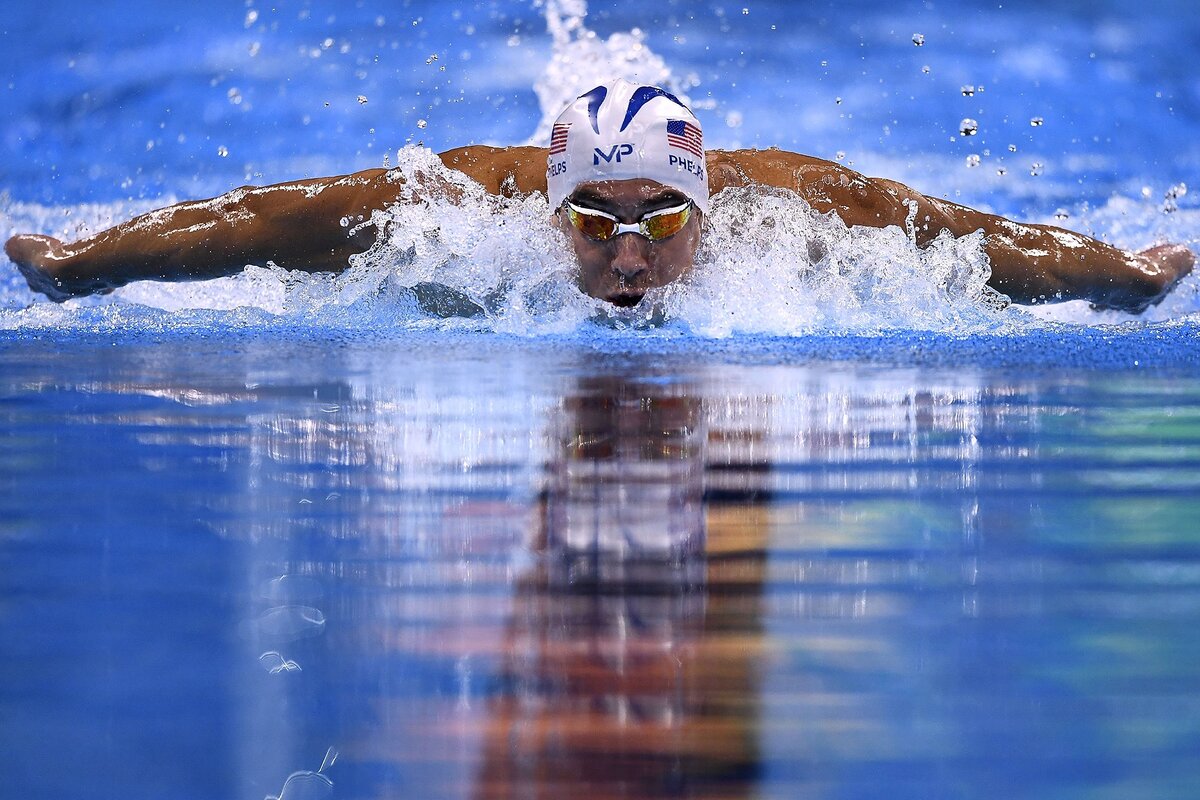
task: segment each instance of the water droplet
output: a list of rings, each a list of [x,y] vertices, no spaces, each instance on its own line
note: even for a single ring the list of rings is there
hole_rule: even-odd
[[[731,128],[737,128],[741,126],[743,122],[743,116],[741,112],[735,110],[728,113],[725,118],[725,124]]]
[[[1152,195],[1152,191],[1151,187],[1147,186],[1143,186],[1141,190],[1141,194],[1144,199],[1149,199]]]
[[[341,227],[345,228],[349,226],[350,222],[348,217],[343,216],[340,219],[339,223]]]
[[[1168,188],[1164,195],[1164,201],[1162,209],[1163,213],[1173,213],[1178,210],[1178,198],[1187,194],[1187,188],[1186,184],[1181,182]]]
[[[1009,144],[1008,147],[1008,151],[1011,152],[1017,152],[1017,146],[1014,144]]]
[[[776,25],[773,24],[770,26],[771,30],[776,30]]]
[[[252,57],[256,57],[261,50],[261,43],[256,41],[249,46],[249,55]]]
[[[742,9],[742,13],[743,15],[747,15],[751,12],[750,11],[748,7],[743,7]]]
[[[1061,222],[1067,220],[1069,217],[1069,212],[1064,208],[1059,207],[1054,213],[1054,219]]]
[[[1005,167],[1002,166],[997,168],[996,174],[999,176],[1003,176],[1005,175],[1007,171]]]
[[[922,73],[926,74],[930,74],[931,68],[927,65],[923,65],[921,68]]]
[[[966,166],[970,168],[978,167],[980,163],[980,156],[977,154],[971,154],[966,157]]]
[[[835,153],[835,158],[837,161],[841,161],[845,159],[846,155],[847,154],[843,151],[840,150]]]
[[[835,98],[835,104],[839,105],[843,102],[842,98],[839,96]]]
[[[426,60],[425,64],[431,64],[438,60],[438,55],[435,53],[429,56]]]
[[[333,37],[327,37],[322,41],[321,48],[324,50],[328,50],[333,46],[334,42]]]
[[[514,34],[509,36],[506,42],[508,47],[516,47],[520,46],[521,42],[521,38],[518,34]]]
[[[823,59],[820,63],[820,67],[824,68],[828,67],[828,61]]]
[[[1044,169],[1044,165],[1040,162],[1033,162],[1030,167],[1030,175],[1036,177],[1042,175]]]
[[[1030,123],[1031,127],[1041,127],[1044,122],[1044,118],[1037,116],[1030,119]]]
[[[963,85],[960,90],[962,95],[966,97],[970,97],[974,95],[976,90],[975,86],[971,85]]]
[[[923,46],[925,42],[925,38],[923,34],[919,33],[914,33],[912,36],[912,41],[915,46],[919,47]]]
[[[258,20],[259,14],[258,10],[251,9],[246,14],[244,22],[244,27],[248,29]]]
[[[427,126],[427,120],[423,119],[417,119],[416,126],[420,129],[425,129]]]
[[[238,87],[232,87],[227,92],[227,97],[231,104],[239,105],[243,102],[243,98]]]
[[[978,131],[978,123],[976,120],[969,118],[964,118],[960,123],[959,131],[962,136],[974,136]]]
[[[368,102],[368,98],[364,95],[358,95],[357,100],[360,105],[364,105]]]
[[[227,148],[223,145],[218,147],[217,152],[218,156],[223,158],[228,156],[229,152]]]
[[[386,24],[386,19],[383,15],[376,16],[375,23],[376,27],[384,27]]]

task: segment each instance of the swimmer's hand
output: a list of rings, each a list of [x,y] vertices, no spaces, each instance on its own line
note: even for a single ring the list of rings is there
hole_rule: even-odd
[[[89,280],[81,281],[73,280],[64,273],[69,259],[65,245],[60,241],[48,236],[24,234],[14,236],[5,244],[5,252],[18,267],[25,278],[31,290],[43,294],[55,302],[60,303],[72,298],[97,293],[107,293],[112,287]]]
[[[1138,261],[1139,270],[1145,279],[1130,281],[1126,291],[1116,291],[1104,303],[1093,303],[1094,309],[1116,309],[1136,314],[1141,313],[1151,306],[1158,305],[1181,280],[1193,271],[1195,256],[1187,246],[1173,244],[1163,244],[1141,251],[1132,257]]]

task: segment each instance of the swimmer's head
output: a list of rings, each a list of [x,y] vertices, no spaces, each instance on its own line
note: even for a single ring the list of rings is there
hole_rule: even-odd
[[[679,191],[706,214],[709,207],[708,179],[700,123],[690,110],[673,95],[658,87],[617,79],[592,89],[568,105],[553,125],[547,167],[548,191],[551,208],[557,209],[579,184],[630,179],[649,179]]]
[[[691,271],[700,236],[700,218],[709,208],[707,172],[699,121],[677,98],[661,89],[619,79],[587,91],[564,110],[553,127],[547,167],[549,204],[557,213],[557,224],[570,240],[579,264],[578,284],[588,294],[621,306],[635,305],[648,290],[672,283]]]

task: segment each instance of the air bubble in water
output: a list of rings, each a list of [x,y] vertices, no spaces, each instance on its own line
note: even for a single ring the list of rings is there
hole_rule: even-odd
[[[368,102],[368,98],[364,95],[358,95],[357,100],[360,105],[364,105]]]
[[[228,156],[229,152],[227,148],[223,145],[218,147],[217,152],[218,156],[223,158]]]
[[[980,156],[977,154],[971,154],[966,157],[966,166],[970,168],[978,167],[980,163]]]
[[[839,105],[843,102],[842,98],[839,96],[835,98],[835,104]]]
[[[1044,118],[1037,116],[1030,119],[1030,123],[1031,127],[1041,127],[1044,122]]]
[[[915,46],[919,47],[923,46],[925,42],[925,38],[923,34],[919,33],[914,33],[912,36],[912,41]]]
[[[838,150],[835,154],[835,158],[837,161],[841,161],[845,159],[846,155],[845,151]]]
[[[1036,177],[1042,175],[1044,169],[1044,165],[1040,162],[1033,162],[1030,167],[1030,175]]]
[[[997,168],[996,174],[999,176],[1003,176],[1005,175],[1007,171],[1005,167],[1002,166]]]
[[[438,60],[438,55],[435,53],[429,56],[426,60],[425,64],[431,64]]]
[[[964,136],[974,136],[978,131],[978,123],[976,120],[969,118],[964,118],[960,123],[959,133]]]
[[[427,120],[423,119],[417,119],[416,126],[420,129],[425,129],[427,126]]]
[[[927,65],[925,65],[921,67],[921,69],[922,73],[926,74],[930,74],[931,68]]]
[[[260,665],[272,675],[288,672],[303,670],[295,661],[286,658],[277,651],[267,651],[259,657]]]
[[[1067,220],[1069,217],[1069,212],[1064,208],[1059,207],[1054,213],[1054,219],[1061,222]]]
[[[751,12],[750,11],[748,7],[743,7],[742,9],[742,13],[743,15],[747,15]]]
[[[1008,147],[1009,152],[1017,152],[1017,146],[1014,144],[1009,144]]]
[[[963,85],[960,90],[962,95],[966,97],[970,97],[974,95],[976,90],[975,86],[971,85]]]
[[[341,217],[339,222],[340,226],[344,228],[348,227],[350,223],[350,219],[346,216]]]

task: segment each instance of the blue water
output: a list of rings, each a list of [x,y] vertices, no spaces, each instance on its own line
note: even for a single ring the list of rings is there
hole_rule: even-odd
[[[1143,318],[1066,306],[998,309],[980,301],[979,245],[968,240],[925,254],[887,234],[854,233],[839,272],[783,292],[798,242],[752,240],[709,256],[695,285],[661,298],[660,314],[606,313],[573,292],[536,200],[492,206],[472,198],[432,212],[471,244],[397,218],[393,241],[336,281],[257,269],[212,284],[143,284],[57,307],[33,296],[12,267],[0,264],[0,758],[4,797],[36,798],[699,797],[1192,798],[1200,774],[1200,294],[1194,277]],[[1188,2],[1103,3],[593,3],[580,23],[595,36],[555,40],[546,28],[583,4],[377,4],[46,3],[9,8],[0,23],[0,236],[28,230],[73,238],[171,201],[266,182],[428,159],[416,146],[526,142],[545,120],[539,96],[571,91],[564,76],[625,64],[662,76],[696,105],[710,147],[781,146],[833,159],[963,203],[1093,234],[1124,247],[1200,242],[1200,85],[1193,75],[1200,23]],[[502,269],[518,286],[474,319],[438,319],[422,309],[409,286],[430,279],[483,298]],[[724,242],[764,212],[750,197],[717,199],[711,240]],[[951,266],[966,275],[952,292],[937,277]],[[957,134],[965,117],[979,121],[976,137]]]

